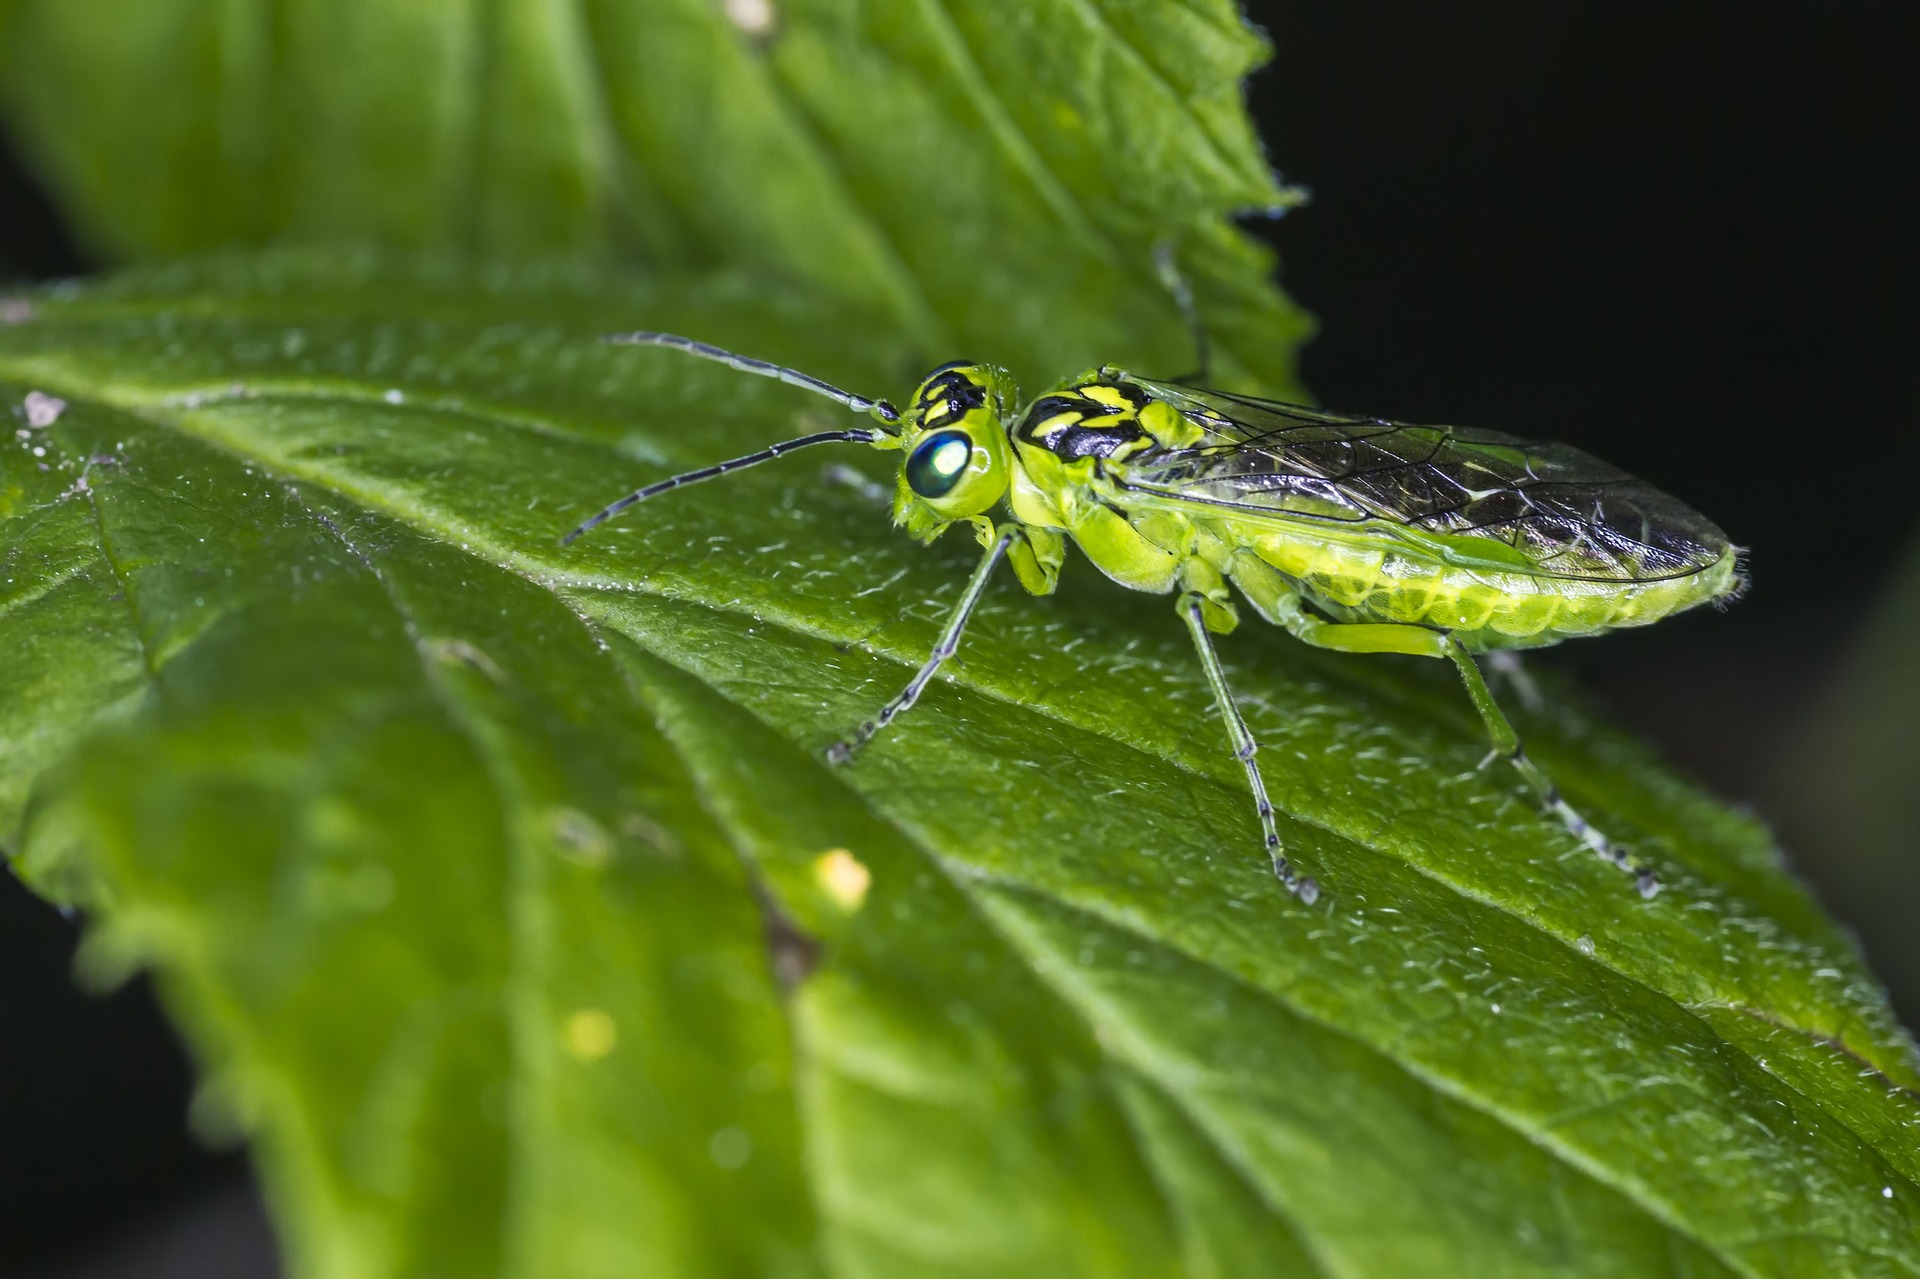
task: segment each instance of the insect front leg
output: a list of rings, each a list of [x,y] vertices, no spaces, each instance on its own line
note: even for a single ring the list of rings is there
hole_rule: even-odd
[[[1008,545],[1007,558],[1023,588],[1035,596],[1051,595],[1056,588],[1065,557],[1066,543],[1063,534],[1056,529],[1032,525],[1023,525],[1018,536]]]
[[[846,764],[857,751],[902,713],[913,706],[943,663],[955,653],[969,618],[987,586],[994,569],[1020,531],[1018,525],[1008,524],[996,531],[940,638],[929,656],[901,693],[886,704],[873,719],[863,722],[848,740],[834,743],[826,752],[827,761],[834,764]]]
[[[1189,630],[1236,755],[1244,767],[1262,827],[1265,847],[1274,872],[1282,883],[1309,906],[1317,900],[1320,888],[1314,878],[1299,874],[1284,855],[1274,811],[1255,757],[1259,747],[1238,709],[1213,645],[1211,629],[1231,630],[1235,619],[1222,582],[1217,596],[1189,588],[1179,596],[1178,609]],[[1182,579],[1192,578],[1183,570]]]

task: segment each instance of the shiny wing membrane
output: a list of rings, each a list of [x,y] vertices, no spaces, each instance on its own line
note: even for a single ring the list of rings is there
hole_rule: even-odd
[[[1354,525],[1388,523],[1442,535],[1489,539],[1518,551],[1534,573],[1552,577],[1605,581],[1648,581],[1688,575],[1713,565],[1732,548],[1725,534],[1700,514],[1651,485],[1570,446],[1529,441],[1492,431],[1412,424],[1348,415],[1218,391],[1135,379],[1148,393],[1176,408],[1206,431],[1204,443],[1185,449],[1152,451],[1130,459],[1123,484],[1130,490],[1259,516]]]

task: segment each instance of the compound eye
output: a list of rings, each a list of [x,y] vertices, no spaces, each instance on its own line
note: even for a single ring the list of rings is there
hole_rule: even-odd
[[[954,489],[968,469],[973,451],[972,439],[963,431],[950,430],[933,433],[913,450],[905,465],[905,476],[912,491],[923,499],[937,499],[946,495]]]

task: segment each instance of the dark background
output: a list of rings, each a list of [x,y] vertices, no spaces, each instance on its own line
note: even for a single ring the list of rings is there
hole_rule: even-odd
[[[1284,284],[1324,325],[1304,359],[1307,382],[1327,405],[1404,418],[1468,423],[1572,442],[1646,476],[1708,512],[1752,552],[1754,591],[1736,607],[1560,650],[1543,659],[1575,672],[1618,717],[1655,739],[1679,766],[1778,823],[1801,872],[1846,915],[1847,891],[1780,797],[1789,759],[1885,578],[1917,531],[1913,483],[1920,457],[1920,129],[1912,6],[1872,1],[1598,0],[1319,0],[1252,7],[1276,43],[1276,63],[1254,81],[1252,103],[1275,163],[1315,194],[1308,207],[1254,229],[1282,250]],[[68,977],[75,929],[2,874],[0,881],[0,1275],[265,1275],[272,1263],[239,1155],[202,1151],[184,1128],[191,1073],[142,980],[103,1000],[78,993]],[[10,155],[0,154],[0,284],[95,269],[74,247],[47,196]],[[1920,991],[1886,965],[1909,1024],[1920,1021]]]

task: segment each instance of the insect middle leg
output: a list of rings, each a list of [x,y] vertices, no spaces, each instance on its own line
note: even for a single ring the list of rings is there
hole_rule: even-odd
[[[1017,526],[1007,525],[999,529],[973,574],[943,633],[929,656],[901,693],[888,702],[873,719],[863,722],[848,740],[834,743],[825,754],[832,764],[846,764],[857,751],[901,714],[912,707],[945,661],[954,655],[971,614],[985,590],[995,568],[1018,533]]]
[[[1188,626],[1236,755],[1244,767],[1262,826],[1266,850],[1277,878],[1307,905],[1316,902],[1319,892],[1318,884],[1312,877],[1299,874],[1283,854],[1274,811],[1254,755],[1259,748],[1238,709],[1216,653],[1206,621],[1206,599],[1198,593],[1188,592],[1179,597],[1179,611]]]
[[[1490,758],[1503,758],[1514,767],[1541,804],[1593,853],[1634,876],[1639,893],[1648,900],[1660,892],[1661,884],[1653,870],[1636,865],[1627,853],[1568,804],[1546,772],[1528,756],[1515,730],[1492,696],[1472,654],[1451,634],[1417,625],[1333,622],[1312,615],[1290,589],[1282,593],[1248,591],[1263,613],[1302,641],[1324,649],[1357,653],[1396,653],[1449,659],[1455,664],[1494,747]]]

